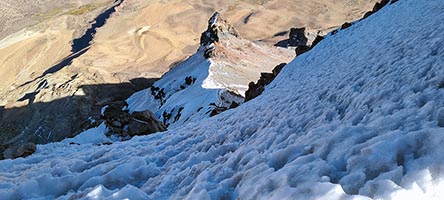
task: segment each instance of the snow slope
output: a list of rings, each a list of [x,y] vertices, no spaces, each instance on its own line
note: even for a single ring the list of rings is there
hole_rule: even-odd
[[[444,141],[444,39],[441,35],[444,31],[444,2],[440,0],[419,1],[415,0],[403,0],[384,8],[379,12],[347,29],[327,38],[310,51],[297,58],[285,68],[261,96],[238,107],[198,123],[189,123],[184,127],[109,145],[95,146],[90,144],[74,145],[59,143],[38,146],[38,152],[26,158],[0,161],[0,196],[5,199],[39,198],[82,199],[335,199],[444,199],[444,149],[440,146]]]
[[[242,102],[243,98],[237,96],[232,94],[228,93],[226,88],[209,85],[204,83],[212,80],[209,76],[211,60],[203,58],[203,49],[199,51],[164,75],[160,80],[155,82],[154,87],[160,88],[154,91],[150,88],[140,91],[132,95],[127,101],[130,112],[148,110],[153,111],[158,118],[167,125],[173,125],[171,127],[179,126],[189,121],[197,121],[209,117],[210,113],[215,107],[209,104],[213,104],[218,106],[229,107],[232,101],[238,102]],[[158,94],[160,89],[164,92],[164,96],[157,100],[153,94]],[[190,81],[187,83],[186,79]]]

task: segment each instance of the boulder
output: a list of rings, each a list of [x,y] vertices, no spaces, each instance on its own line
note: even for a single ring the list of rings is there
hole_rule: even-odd
[[[381,0],[381,1],[376,3],[371,11],[366,12],[361,20],[362,20],[370,16],[381,9],[382,8],[389,3],[392,4],[398,1],[399,0]]]
[[[292,28],[290,29],[289,40],[288,45],[291,46],[295,47],[303,45],[307,45],[308,41],[308,39],[305,32],[306,28],[304,27],[300,28]]]
[[[276,76],[277,76],[286,64],[287,63],[282,63],[278,65],[272,70],[273,75]]]
[[[261,73],[261,76],[257,82],[258,83],[250,82],[248,86],[250,87],[248,89],[245,93],[245,102],[255,98],[256,97],[262,94],[262,93],[265,89],[265,86],[271,83],[280,72],[282,69],[286,64],[287,63],[282,63],[278,65],[272,70],[272,73]]]
[[[324,37],[319,35],[317,35],[315,39],[312,43],[312,44],[310,48],[312,48],[318,44],[318,43],[324,39]]]
[[[116,134],[124,138],[129,136],[142,135],[150,134],[156,132],[161,132],[167,130],[163,123],[160,122],[151,111],[133,112],[131,115],[128,110],[122,110],[123,105],[109,105],[105,110],[102,117],[108,127],[108,135]]]
[[[6,159],[13,159],[21,157],[26,157],[32,154],[36,151],[36,145],[33,143],[27,142],[29,143],[25,143],[16,145],[9,146],[3,153],[3,158]]]
[[[288,47],[311,46],[315,40],[321,33],[322,32],[311,29],[303,27],[299,28],[291,28],[290,31],[288,42]]]
[[[347,29],[348,28],[352,26],[352,24],[348,22],[345,22],[345,23],[341,25],[341,30]]]
[[[127,125],[128,129],[128,135],[130,136],[141,135],[145,135],[157,132],[162,132],[166,130],[166,129],[165,125],[158,120],[152,112],[147,110],[148,111],[139,112],[135,112],[131,115],[131,119]]]
[[[361,20],[366,18],[370,16],[374,13],[373,11],[369,11],[367,12],[366,12]]]
[[[296,55],[297,56],[298,56],[310,50],[311,48],[309,46],[303,45],[301,46],[296,47],[295,51]]]
[[[124,124],[128,123],[130,116],[127,111],[123,111],[122,108],[125,106],[122,104],[112,104],[107,107],[103,113],[102,119],[104,119],[108,125],[114,126],[117,127],[122,127],[122,124]]]
[[[376,3],[372,10],[373,13],[378,11],[382,8],[389,3],[390,0],[381,0],[381,2]]]

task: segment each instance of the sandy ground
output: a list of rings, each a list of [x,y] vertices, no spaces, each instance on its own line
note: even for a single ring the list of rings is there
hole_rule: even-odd
[[[90,66],[102,72],[107,72],[113,77],[121,81],[127,80],[136,76],[160,76],[174,63],[185,58],[196,51],[200,34],[206,27],[208,18],[214,11],[218,11],[231,23],[238,29],[242,37],[254,41],[261,41],[271,45],[282,39],[286,39],[287,35],[277,37],[273,35],[294,27],[305,26],[320,30],[328,30],[341,24],[346,21],[351,21],[361,17],[365,11],[371,9],[374,2],[361,0],[350,1],[338,0],[315,0],[311,1],[297,0],[251,1],[220,1],[195,0],[185,1],[181,0],[171,1],[151,1],[147,2],[134,0],[129,0],[120,8],[121,12],[108,21],[108,25],[100,30],[96,36],[94,44],[85,56],[78,60],[78,65]]]

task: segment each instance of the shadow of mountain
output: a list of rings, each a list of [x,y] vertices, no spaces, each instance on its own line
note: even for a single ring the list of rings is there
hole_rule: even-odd
[[[106,105],[119,102],[121,103],[134,93],[142,89],[150,87],[158,78],[137,78],[128,82],[116,84],[83,85],[79,88],[85,93],[81,96],[70,96],[48,102],[35,102],[26,106],[10,108],[0,107],[0,145],[19,142],[21,141],[42,144],[61,140],[75,135],[91,125],[92,119],[99,119],[101,108]],[[36,92],[50,92],[51,88],[42,88],[35,92],[30,93],[19,100],[26,101],[24,100],[34,101]]]
[[[287,48],[289,45],[289,39],[285,39],[285,40],[280,41],[274,44],[274,46],[279,47]]]
[[[73,60],[79,57],[85,53],[89,50],[89,47],[80,51],[73,53],[69,56],[67,57],[59,63],[46,70],[42,75],[37,78],[37,79],[45,76],[45,75],[54,73],[69,65],[71,65]]]
[[[67,66],[71,65],[73,60],[79,57],[84,54],[89,50],[91,41],[93,40],[98,28],[102,27],[106,22],[111,15],[117,10],[115,9],[125,1],[123,0],[118,1],[116,0],[114,5],[106,10],[100,14],[93,20],[95,22],[85,32],[80,38],[73,39],[71,47],[71,54],[65,58],[57,64],[51,67],[44,72],[38,77],[21,85],[21,86],[26,85],[36,80],[45,76],[45,75],[54,73],[62,69]]]
[[[285,36],[289,34],[289,31],[282,31],[280,32],[279,32],[273,35],[273,37]]]

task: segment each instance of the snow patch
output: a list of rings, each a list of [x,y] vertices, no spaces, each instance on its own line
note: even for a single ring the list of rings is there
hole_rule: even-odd
[[[89,129],[79,134],[73,138],[69,138],[62,141],[63,143],[67,143],[67,144],[71,143],[80,144],[99,144],[111,142],[111,140],[105,136],[108,130],[104,122],[97,127]]]

